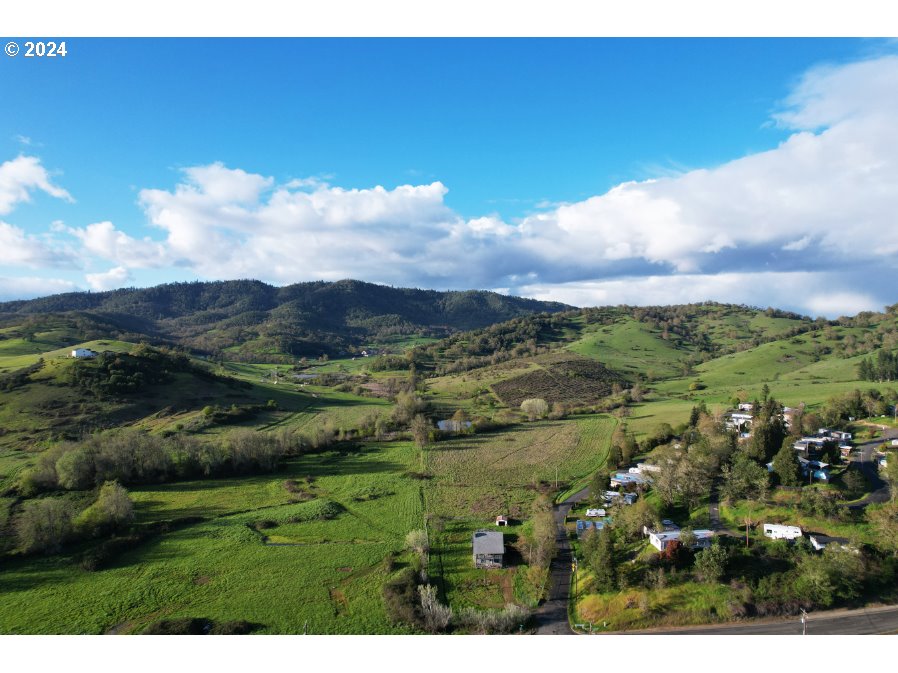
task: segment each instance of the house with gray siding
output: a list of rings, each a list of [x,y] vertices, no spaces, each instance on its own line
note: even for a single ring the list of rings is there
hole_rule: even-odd
[[[503,533],[495,531],[479,530],[473,533],[472,541],[473,543],[473,557],[475,568],[499,568],[503,567],[504,552],[504,537]]]

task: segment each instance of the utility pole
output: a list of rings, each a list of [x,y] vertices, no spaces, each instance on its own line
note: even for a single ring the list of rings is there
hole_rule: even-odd
[[[806,611],[802,607],[801,611],[802,615],[801,616],[801,621],[803,628],[802,636],[807,634],[807,622],[808,616]]]

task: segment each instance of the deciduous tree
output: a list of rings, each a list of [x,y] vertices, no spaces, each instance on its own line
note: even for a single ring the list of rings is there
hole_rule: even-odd
[[[523,400],[520,406],[521,410],[525,413],[530,421],[546,417],[549,408],[547,403],[544,399],[538,398],[531,398]]]

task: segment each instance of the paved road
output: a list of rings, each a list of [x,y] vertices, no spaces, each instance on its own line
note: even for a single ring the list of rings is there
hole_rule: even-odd
[[[840,610],[825,612],[809,613],[807,628],[807,635],[857,635],[898,633],[898,606],[883,606],[853,610]],[[725,625],[712,625],[639,631],[619,632],[620,635],[802,635],[802,625],[798,617],[793,617],[786,620],[756,621]]]
[[[548,599],[535,613],[536,633],[544,635],[572,635],[568,617],[568,605],[570,598],[570,588],[572,559],[569,538],[564,525],[568,514],[573,505],[587,497],[589,489],[585,488],[569,497],[554,507],[554,515],[556,526],[556,540],[557,552],[550,565],[550,587]]]
[[[852,510],[865,507],[869,504],[887,502],[890,496],[888,484],[880,477],[878,468],[873,456],[875,449],[884,442],[888,442],[892,439],[898,437],[898,431],[891,429],[887,429],[880,438],[857,445],[858,453],[854,460],[873,487],[873,491],[865,498],[849,506]]]

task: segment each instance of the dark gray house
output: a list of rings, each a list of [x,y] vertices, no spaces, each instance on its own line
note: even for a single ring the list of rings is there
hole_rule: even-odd
[[[503,565],[504,549],[504,537],[503,533],[495,531],[477,530],[473,535],[473,557],[475,568],[501,568]]]

